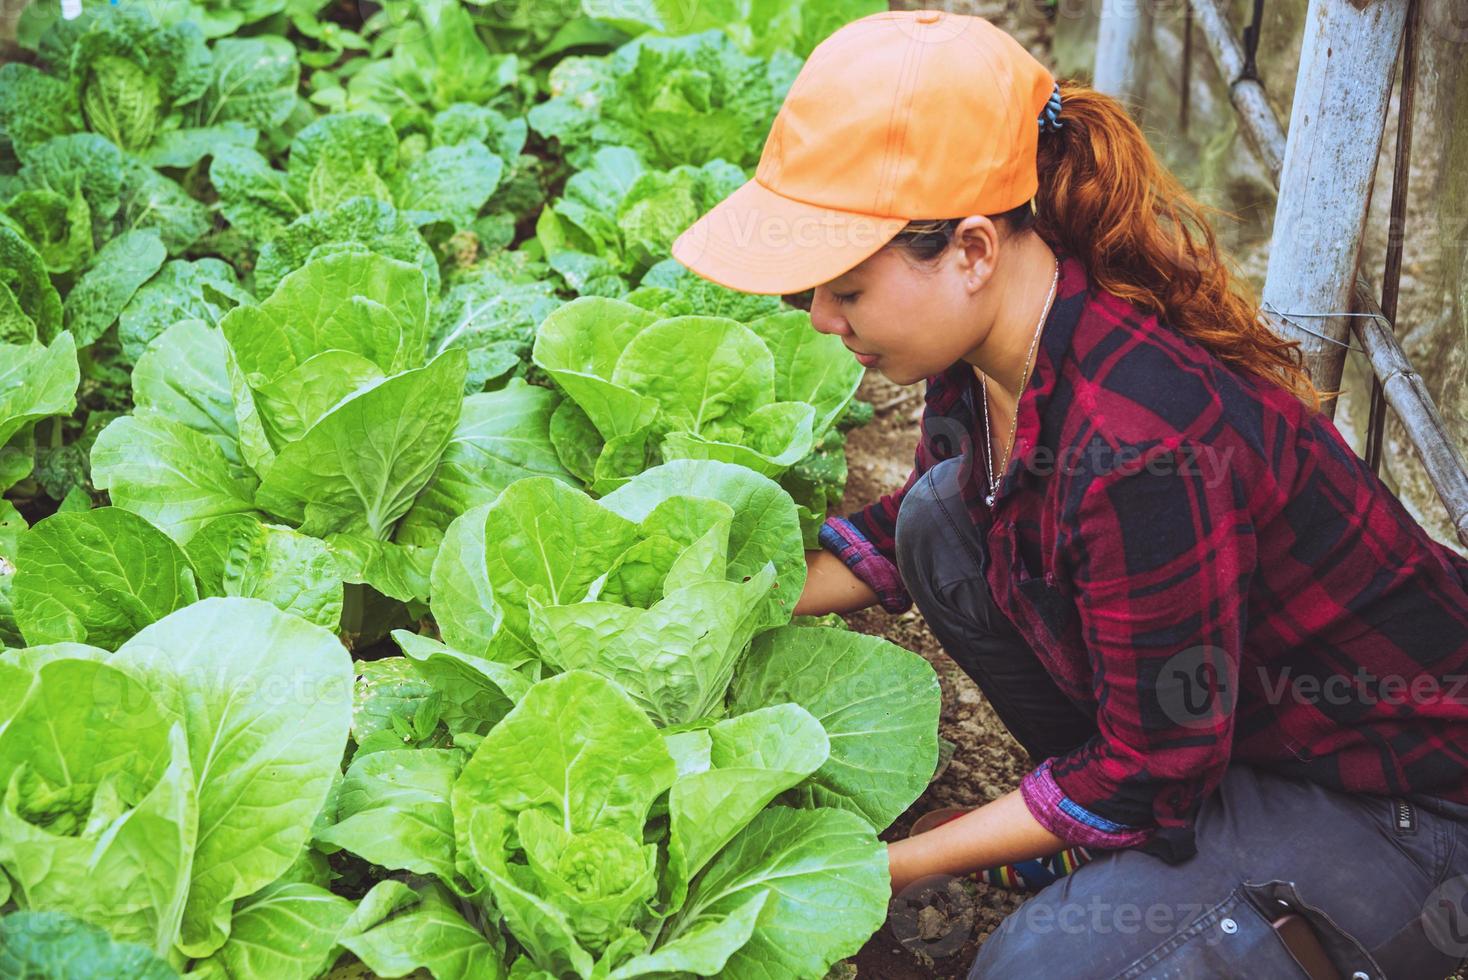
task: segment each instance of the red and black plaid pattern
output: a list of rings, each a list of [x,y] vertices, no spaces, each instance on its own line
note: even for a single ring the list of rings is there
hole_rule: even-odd
[[[1192,854],[1191,820],[1233,759],[1347,791],[1388,795],[1421,792],[1468,804],[1468,560],[1431,539],[1325,418],[1273,383],[1231,370],[1202,347],[1127,302],[1093,286],[1078,258],[1063,255],[1061,280],[1019,408],[1014,450],[992,509],[983,504],[981,389],[964,361],[929,380],[915,468],[905,487],[848,516],[830,520],[822,538],[897,611],[911,604],[895,574],[895,525],[903,495],[921,473],[945,458],[965,457],[954,487],[988,545],[986,578],[997,604],[1032,645],[1065,694],[1097,718],[1097,735],[1073,752],[1047,760],[1024,779],[1021,792],[1038,820],[1072,846],[1141,846],[1173,861]]]

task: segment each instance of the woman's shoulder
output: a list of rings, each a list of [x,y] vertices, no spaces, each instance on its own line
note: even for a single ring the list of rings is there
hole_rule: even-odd
[[[1077,324],[1069,357],[1074,405],[1095,433],[1118,444],[1190,443],[1201,446],[1234,443],[1263,456],[1293,441],[1300,430],[1329,422],[1280,385],[1228,365],[1207,348],[1170,327],[1165,320],[1103,290],[1094,290]]]

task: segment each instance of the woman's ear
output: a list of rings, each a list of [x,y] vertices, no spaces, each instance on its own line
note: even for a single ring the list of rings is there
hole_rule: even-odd
[[[999,237],[997,228],[989,216],[973,215],[963,219],[954,231],[952,243],[958,265],[957,270],[963,278],[966,288],[974,292],[984,288],[993,275],[997,264]]]

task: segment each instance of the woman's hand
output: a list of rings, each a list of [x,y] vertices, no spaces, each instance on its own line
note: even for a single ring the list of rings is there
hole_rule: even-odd
[[[935,875],[964,875],[983,869],[1058,853],[1068,844],[1036,822],[1017,789],[961,817],[910,838],[891,843],[888,848],[892,893],[896,895],[918,880]]]
[[[836,555],[824,549],[806,551],[807,573],[806,582],[793,614],[818,616],[833,612],[846,613],[877,604],[878,599],[874,591],[846,567]]]

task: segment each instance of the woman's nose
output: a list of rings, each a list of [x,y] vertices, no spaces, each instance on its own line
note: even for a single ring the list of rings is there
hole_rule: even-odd
[[[828,291],[822,287],[815,288],[810,311],[812,325],[817,332],[839,336],[850,335],[852,330]]]

